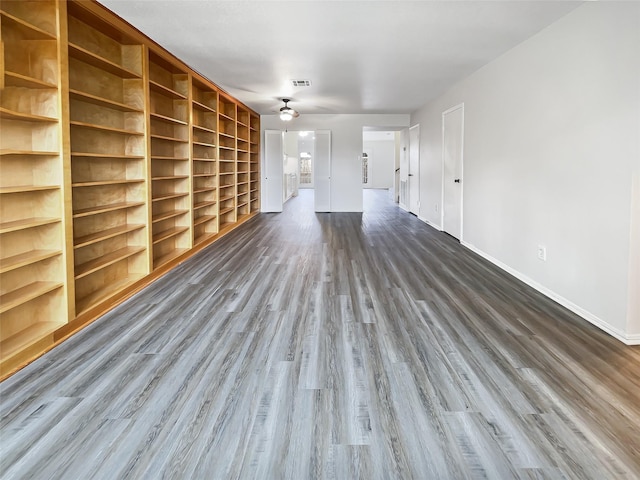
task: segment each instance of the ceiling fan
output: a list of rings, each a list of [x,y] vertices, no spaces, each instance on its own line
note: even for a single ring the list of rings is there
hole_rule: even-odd
[[[295,110],[288,106],[288,102],[292,100],[283,97],[282,101],[284,105],[280,110],[280,119],[284,121],[289,121],[293,119],[299,117],[300,114]]]

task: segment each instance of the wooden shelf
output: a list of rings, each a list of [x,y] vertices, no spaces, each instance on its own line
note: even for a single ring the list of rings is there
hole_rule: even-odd
[[[216,173],[202,173],[198,174],[193,174],[193,177],[196,178],[209,178],[214,177],[218,174]]]
[[[140,74],[129,69],[123,66],[113,62],[101,56],[82,47],[69,42],[68,46],[69,50],[69,57],[74,58],[124,79],[131,78],[141,78]]]
[[[185,253],[190,249],[184,248],[177,248],[167,254],[154,259],[154,268],[157,268],[163,265]]]
[[[62,220],[58,218],[32,217],[34,218],[27,218],[19,220],[11,221],[7,221],[0,223],[0,233],[7,233],[41,226],[49,224],[58,223]]]
[[[5,87],[14,87],[34,89],[57,89],[57,85],[32,77],[15,72],[5,71]]]
[[[0,313],[3,313],[39,297],[56,289],[63,287],[63,283],[37,281],[30,284],[12,291],[0,295]]]
[[[159,140],[168,141],[182,143],[188,143],[188,139],[182,139],[173,137],[158,135],[152,134],[149,136],[153,139],[157,139]]]
[[[156,223],[169,219],[183,215],[189,213],[189,210],[173,210],[175,211],[165,212],[160,214],[154,215],[152,219],[152,223]]]
[[[0,342],[0,350],[3,358],[9,358],[15,354],[25,349],[47,336],[52,334],[55,330],[65,324],[61,322],[37,322],[15,334]]]
[[[203,131],[204,132],[216,134],[216,130],[205,127],[199,125],[193,124],[192,127],[195,130]]]
[[[193,207],[194,210],[198,210],[204,208],[215,205],[218,202],[216,201],[202,201],[204,202],[195,203]]]
[[[110,185],[130,184],[144,183],[145,179],[124,179],[120,180],[98,181],[73,183],[72,186],[73,188],[103,186]]]
[[[2,28],[10,28],[20,32],[27,40],[55,40],[57,39],[55,35],[19,18],[14,16],[2,9],[0,9]]]
[[[129,246],[114,251],[75,267],[75,279],[77,280],[103,269],[120,261],[128,258],[145,250],[145,247],[135,247]]]
[[[213,191],[217,190],[217,187],[201,187],[203,188],[195,189],[194,190],[194,194],[197,193],[201,193]]]
[[[215,108],[213,108],[209,106],[195,100],[192,100],[192,103],[193,107],[203,111],[205,111],[213,113],[217,113]]]
[[[212,238],[217,236],[219,234],[216,232],[205,232],[204,234],[200,235],[195,238],[195,243],[197,244],[202,243]]]
[[[140,155],[118,154],[103,153],[81,152],[71,152],[71,157],[80,157],[93,158],[100,159],[98,158],[109,159],[134,160],[141,160],[145,158],[144,156]]]
[[[217,217],[214,215],[203,215],[205,216],[201,216],[194,219],[194,226],[200,225],[216,219]]]
[[[220,216],[227,213],[231,212],[236,208],[233,206],[229,207],[222,208],[220,209],[219,214]]]
[[[237,138],[234,135],[228,134],[224,132],[219,132],[219,135],[225,137],[235,140]]]
[[[139,230],[146,226],[143,224],[128,224],[103,230],[99,232],[79,237],[74,240],[74,249],[80,248],[127,233]]]
[[[186,100],[186,96],[178,92],[159,83],[149,79],[149,85],[150,89],[159,93],[166,96],[170,97],[174,99]]]
[[[86,311],[89,308],[115,295],[125,289],[133,283],[143,278],[143,275],[133,275],[131,274],[126,277],[120,279],[82,298],[76,300],[76,314],[80,315]]]
[[[230,121],[235,122],[235,119],[232,117],[225,114],[226,113],[219,112],[219,116],[222,117],[222,118]]]
[[[32,122],[49,123],[59,123],[57,118],[38,115],[28,113],[18,112],[7,109],[3,107],[0,107],[0,118],[4,119],[24,121]]]
[[[185,197],[189,195],[189,193],[187,192],[175,192],[173,193],[168,193],[155,196],[152,200],[154,202],[161,201],[178,198]]]
[[[61,152],[53,151],[42,151],[28,150],[6,149],[0,149],[0,156],[47,156],[52,157],[59,156]]]
[[[150,113],[150,117],[152,120],[156,120],[161,121],[168,123],[180,125],[187,125],[187,122],[171,117],[154,113]]]
[[[219,172],[219,175],[222,176],[235,175],[236,172]]]
[[[190,159],[187,157],[182,157],[162,156],[152,155],[151,158],[152,160],[165,161],[186,161]]]
[[[179,227],[174,227],[163,231],[153,235],[153,244],[156,244],[178,235],[189,230],[189,227],[183,226],[177,226]]]
[[[53,185],[42,186],[30,185],[22,185],[20,186],[14,186],[0,187],[0,194],[4,194],[21,193],[27,192],[46,191],[59,190],[61,186]]]
[[[205,143],[206,142],[193,141],[192,143],[195,145],[203,146],[204,147],[215,148],[216,145],[215,144]]]
[[[124,112],[142,112],[142,109],[135,107],[126,104],[101,97],[88,93],[73,89],[69,89],[70,98],[100,106]]]
[[[218,160],[216,159],[197,157],[193,157],[194,162],[195,161],[204,162],[215,162]]]
[[[70,121],[70,125],[80,127],[102,131],[115,133],[129,135],[139,136],[143,136],[145,132],[138,132],[125,129],[116,128],[112,127],[108,127],[96,124],[86,123],[87,122]]]
[[[152,177],[152,181],[162,181],[177,180],[181,180],[189,178],[189,176],[187,175],[175,175],[173,176]]]
[[[76,210],[73,214],[73,218],[79,218],[114,211],[136,207],[144,205],[144,202],[121,202],[117,203],[104,205]]]
[[[32,264],[60,255],[62,252],[58,250],[33,250],[28,252],[0,259],[0,273],[3,273]]]

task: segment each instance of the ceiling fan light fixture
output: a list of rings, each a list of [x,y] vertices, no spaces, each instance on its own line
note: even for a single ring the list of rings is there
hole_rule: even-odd
[[[286,108],[287,109],[283,108],[280,112],[280,119],[283,121],[288,121],[292,120],[293,116],[293,114],[290,109]]]
[[[284,101],[284,105],[280,110],[280,119],[283,121],[289,121],[291,120],[298,115],[295,110],[288,106],[289,99],[282,99],[283,103]]]

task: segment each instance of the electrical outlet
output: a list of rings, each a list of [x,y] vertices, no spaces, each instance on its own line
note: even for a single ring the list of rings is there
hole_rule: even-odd
[[[538,245],[537,250],[537,255],[538,259],[543,260],[541,261],[546,261],[546,247],[542,245]]]

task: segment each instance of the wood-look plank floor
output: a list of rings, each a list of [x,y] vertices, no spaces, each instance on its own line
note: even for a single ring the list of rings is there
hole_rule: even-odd
[[[281,214],[263,214],[222,239],[0,385],[0,474],[5,479],[114,479],[119,478],[170,479],[534,479],[640,479],[640,350],[625,346],[600,331],[393,205],[384,191],[366,191],[364,213],[314,214],[308,193],[303,191]]]

